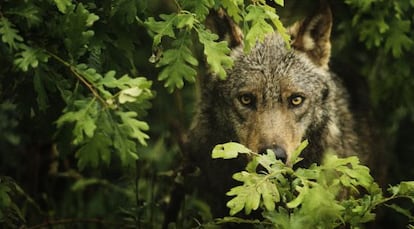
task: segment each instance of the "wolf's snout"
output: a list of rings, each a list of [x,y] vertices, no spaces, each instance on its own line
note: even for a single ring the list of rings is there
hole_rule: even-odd
[[[259,151],[260,154],[262,154],[266,153],[267,150],[271,150],[275,155],[277,159],[281,160],[282,162],[286,163],[287,158],[287,154],[286,152],[282,147],[278,146],[273,146],[269,147],[266,147]]]

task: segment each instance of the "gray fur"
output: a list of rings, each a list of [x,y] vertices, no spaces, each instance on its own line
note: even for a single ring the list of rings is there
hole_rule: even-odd
[[[236,48],[232,54],[235,64],[233,68],[227,72],[228,76],[226,80],[221,80],[214,76],[203,78],[201,96],[198,111],[188,137],[188,148],[191,160],[201,169],[201,175],[197,179],[201,195],[209,201],[210,206],[214,208],[215,216],[225,216],[229,210],[223,205],[226,192],[235,184],[231,177],[233,173],[242,170],[247,161],[244,157],[236,160],[211,160],[211,151],[215,145],[232,141],[242,143],[254,151],[258,152],[263,148],[280,147],[285,151],[288,157],[303,140],[308,139],[309,145],[301,156],[305,158],[303,165],[320,161],[322,155],[326,150],[330,149],[340,156],[358,155],[364,158],[368,149],[361,141],[356,130],[355,120],[349,109],[349,97],[338,77],[329,70],[325,62],[321,64],[301,48],[288,49],[280,35],[276,33],[267,37],[264,42],[258,44],[247,54],[242,51],[242,47]],[[242,94],[252,94],[255,100],[253,107],[245,106],[239,101]],[[288,103],[292,95],[299,95],[304,99],[302,105],[295,107]],[[330,49],[330,44],[322,43],[316,48],[323,49]],[[319,57],[329,59],[328,55]],[[328,29],[324,29],[330,33],[330,24]],[[325,51],[329,56],[330,50]],[[308,23],[312,25],[318,22]]]

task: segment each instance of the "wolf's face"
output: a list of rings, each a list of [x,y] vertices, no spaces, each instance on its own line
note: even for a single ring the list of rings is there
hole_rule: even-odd
[[[268,149],[273,150],[280,159],[289,161],[290,155],[303,140],[307,138],[309,131],[316,130],[318,125],[326,121],[324,104],[329,94],[328,73],[314,64],[304,56],[292,50],[287,50],[280,36],[274,35],[265,42],[266,46],[261,45],[252,50],[247,56],[240,52],[235,54],[235,65],[227,80],[218,84],[218,90],[226,105],[221,113],[225,115],[226,121],[230,122],[239,141],[255,152],[264,152]]]
[[[237,139],[229,139],[238,141],[255,152],[262,153],[268,149],[273,150],[278,158],[289,162],[291,155],[301,142],[315,132],[321,132],[320,127],[330,125],[327,116],[329,108],[330,91],[332,84],[332,79],[327,69],[327,63],[330,45],[325,33],[330,32],[330,24],[318,17],[319,22],[327,25],[323,27],[321,23],[307,22],[312,28],[300,25],[296,29],[296,38],[292,41],[293,49],[288,49],[279,34],[270,35],[263,43],[256,45],[250,53],[246,54],[240,49],[234,50],[233,54],[235,65],[232,70],[228,72],[228,78],[224,81],[217,81],[216,90],[224,105],[216,107],[218,115],[224,126],[231,127],[231,131]],[[323,38],[320,43],[315,37]],[[319,35],[320,30],[325,32]]]

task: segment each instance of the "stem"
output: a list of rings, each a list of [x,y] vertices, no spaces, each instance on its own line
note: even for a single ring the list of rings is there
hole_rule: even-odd
[[[102,104],[105,107],[107,107],[107,103],[106,102],[93,87],[86,79],[82,77],[82,76],[77,70],[74,66],[70,66],[70,69],[73,74],[86,86],[88,87],[88,88],[93,94]]]
[[[71,224],[76,223],[91,223],[98,224],[115,226],[120,227],[125,227],[126,225],[121,223],[117,223],[104,220],[95,218],[90,218],[92,219],[69,219],[51,220],[41,224],[36,225],[32,227],[27,228],[30,229],[35,229],[49,227],[53,225]]]
[[[65,66],[69,68],[72,73],[93,93],[94,97],[95,97],[101,102],[104,107],[107,107],[107,103],[106,102],[99,94],[95,89],[92,84],[89,83],[76,68],[76,67],[61,58],[53,53],[47,50],[45,50],[50,56]]]
[[[177,0],[174,0],[174,3],[177,8],[178,13],[179,12],[182,11],[181,7]]]

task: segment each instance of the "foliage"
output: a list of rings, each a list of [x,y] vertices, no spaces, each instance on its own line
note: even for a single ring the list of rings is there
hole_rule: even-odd
[[[112,70],[108,71],[105,75],[101,75],[95,68],[83,63],[85,58],[92,58],[95,50],[104,48],[98,42],[90,44],[95,33],[91,28],[100,18],[97,14],[89,11],[87,6],[81,3],[77,4],[70,1],[48,1],[40,3],[29,1],[13,8],[11,3],[6,3],[0,19],[0,33],[2,37],[4,53],[11,57],[10,60],[17,71],[27,72],[29,76],[34,74],[34,83],[40,112],[47,108],[48,91],[59,91],[60,95],[66,106],[57,122],[58,129],[67,124],[74,124],[73,131],[73,144],[80,147],[76,154],[78,164],[81,169],[88,165],[97,166],[99,161],[108,164],[113,150],[125,165],[138,158],[136,151],[137,144],[133,139],[144,145],[148,136],[142,131],[149,130],[146,122],[132,119],[142,117],[148,107],[148,100],[154,96],[150,90],[151,82],[143,77],[132,77],[125,73],[122,77],[115,77],[116,73]],[[41,37],[43,30],[37,34],[27,34],[38,27],[38,22],[47,18],[42,14],[55,7],[59,8],[57,13],[56,9],[49,18],[46,27],[53,32],[48,39],[58,39],[64,42],[53,44],[46,44]],[[26,34],[21,33],[9,19],[15,19],[17,25],[23,21],[27,22]],[[14,17],[19,6],[22,10]],[[59,25],[62,23],[69,25],[64,27]],[[84,86],[86,92],[80,85]],[[97,56],[93,58],[103,58]]]
[[[181,167],[177,163],[182,157],[183,131],[187,129],[192,115],[197,85],[192,83],[212,73],[222,79],[233,65],[228,44],[206,26],[210,10],[223,9],[242,29],[246,52],[269,33],[278,30],[287,41],[288,37],[278,15],[297,1],[303,6],[304,1],[226,0],[172,0],[168,1],[130,0],[79,0],[27,0],[21,1],[3,0],[0,6],[0,222],[11,228],[31,227],[104,228],[122,227],[149,228],[160,227],[166,207],[170,200],[171,187],[182,180]],[[368,78],[375,109],[391,134],[387,141],[397,142],[402,120],[414,120],[412,81],[413,28],[413,1],[365,1],[344,0],[333,13],[350,12],[335,22],[334,56],[349,62],[347,66],[358,66],[358,72]],[[240,188],[233,192],[234,196],[253,194],[255,198],[246,204],[242,199],[235,199],[233,211],[245,209],[249,212],[259,207],[275,214],[285,197],[266,181],[257,194],[252,188],[246,194]],[[236,218],[212,219],[208,206],[195,196],[187,195],[176,226],[187,229],[198,220],[215,224],[233,220],[244,221]],[[408,159],[395,162],[409,180],[414,172],[411,165],[410,140],[400,145],[407,146]],[[300,208],[316,190],[311,183],[301,201],[289,196],[291,205]],[[398,196],[410,189],[411,182],[391,188],[392,195]],[[240,173],[236,179],[251,182],[263,177]],[[234,152],[227,157],[235,157],[240,151],[237,145],[225,145],[224,152]],[[406,208],[390,203],[389,207],[408,216]],[[299,183],[293,194],[305,193],[305,183]],[[336,212],[344,212],[335,204]],[[286,208],[288,216],[294,208]],[[289,170],[292,175],[301,170]],[[359,207],[368,200],[361,200]],[[248,221],[261,224],[260,220]],[[313,6],[315,1],[307,1]],[[296,9],[287,11],[297,13]]]
[[[241,154],[248,154],[252,159],[247,165],[245,171],[237,172],[232,178],[244,184],[232,188],[226,195],[234,197],[226,203],[230,210],[229,214],[233,216],[242,210],[248,215],[254,210],[261,209],[264,220],[260,222],[239,219],[234,217],[230,218],[224,218],[220,223],[232,222],[271,225],[275,228],[333,228],[348,225],[352,228],[359,228],[362,224],[375,220],[374,210],[383,204],[408,217],[410,221],[414,221],[414,217],[410,211],[395,204],[388,205],[387,202],[399,198],[409,199],[414,205],[414,181],[403,182],[388,189],[389,197],[384,196],[381,190],[369,173],[369,168],[360,164],[357,157],[339,158],[331,153],[327,153],[321,165],[313,164],[308,168],[293,168],[295,164],[303,159],[297,156],[308,145],[306,141],[301,144],[289,163],[286,164],[276,158],[273,152],[269,151],[265,154],[261,155],[248,150],[244,146],[237,143],[228,143],[221,145],[217,145],[213,151],[212,158],[232,159],[238,156],[237,152]]]
[[[363,53],[357,51],[354,55],[358,56],[356,64],[362,63],[361,74],[367,77],[371,90],[371,100],[376,109],[380,110],[387,106],[386,110],[391,111],[386,116],[380,117],[382,121],[386,122],[390,132],[395,133],[401,120],[407,118],[413,120],[414,108],[411,102],[413,95],[410,89],[412,85],[410,80],[413,73],[413,64],[406,61],[413,57],[414,50],[413,29],[414,22],[412,17],[414,6],[414,1],[399,1],[345,0],[344,2],[353,10],[354,14],[350,20],[342,21],[338,27],[341,32],[356,31],[353,33],[348,33],[338,40],[339,52],[345,48],[345,43],[351,44],[358,40],[363,43],[368,50]],[[385,63],[392,63],[394,64],[383,67]],[[391,103],[388,101],[397,101]],[[382,114],[379,110],[378,114]],[[398,96],[401,94],[405,96]]]
[[[181,4],[177,3],[177,12],[169,14],[161,14],[158,22],[154,17],[149,17],[145,23],[153,33],[153,49],[162,44],[166,46],[166,42],[162,43],[162,38],[176,38],[172,43],[166,47],[162,46],[162,49],[166,49],[160,57],[155,57],[153,61],[157,63],[157,67],[164,67],[158,77],[159,80],[166,80],[164,86],[173,91],[175,87],[182,88],[184,84],[184,79],[190,82],[194,82],[197,71],[193,68],[199,64],[191,50],[193,45],[191,37],[192,33],[196,33],[198,40],[203,46],[203,52],[212,73],[218,75],[221,79],[225,78],[226,74],[225,70],[232,66],[232,61],[229,55],[230,51],[226,41],[217,41],[219,37],[205,28],[203,21],[206,17],[209,11],[205,9],[221,7],[226,9],[231,17],[238,23],[241,19],[241,15],[245,15],[245,20],[251,22],[251,26],[245,24],[245,31],[246,37],[245,42],[248,49],[257,41],[262,41],[265,35],[274,31],[273,26],[264,19],[269,19],[282,32],[287,42],[288,38],[278,17],[275,13],[275,9],[265,4],[265,1],[253,1],[253,4],[246,4],[241,1],[216,1],[206,0],[196,4],[191,1],[185,1]],[[190,12],[197,12],[200,14],[195,14]],[[266,16],[257,17],[262,14]],[[283,5],[281,1],[278,3]],[[262,29],[264,25],[266,29]]]

